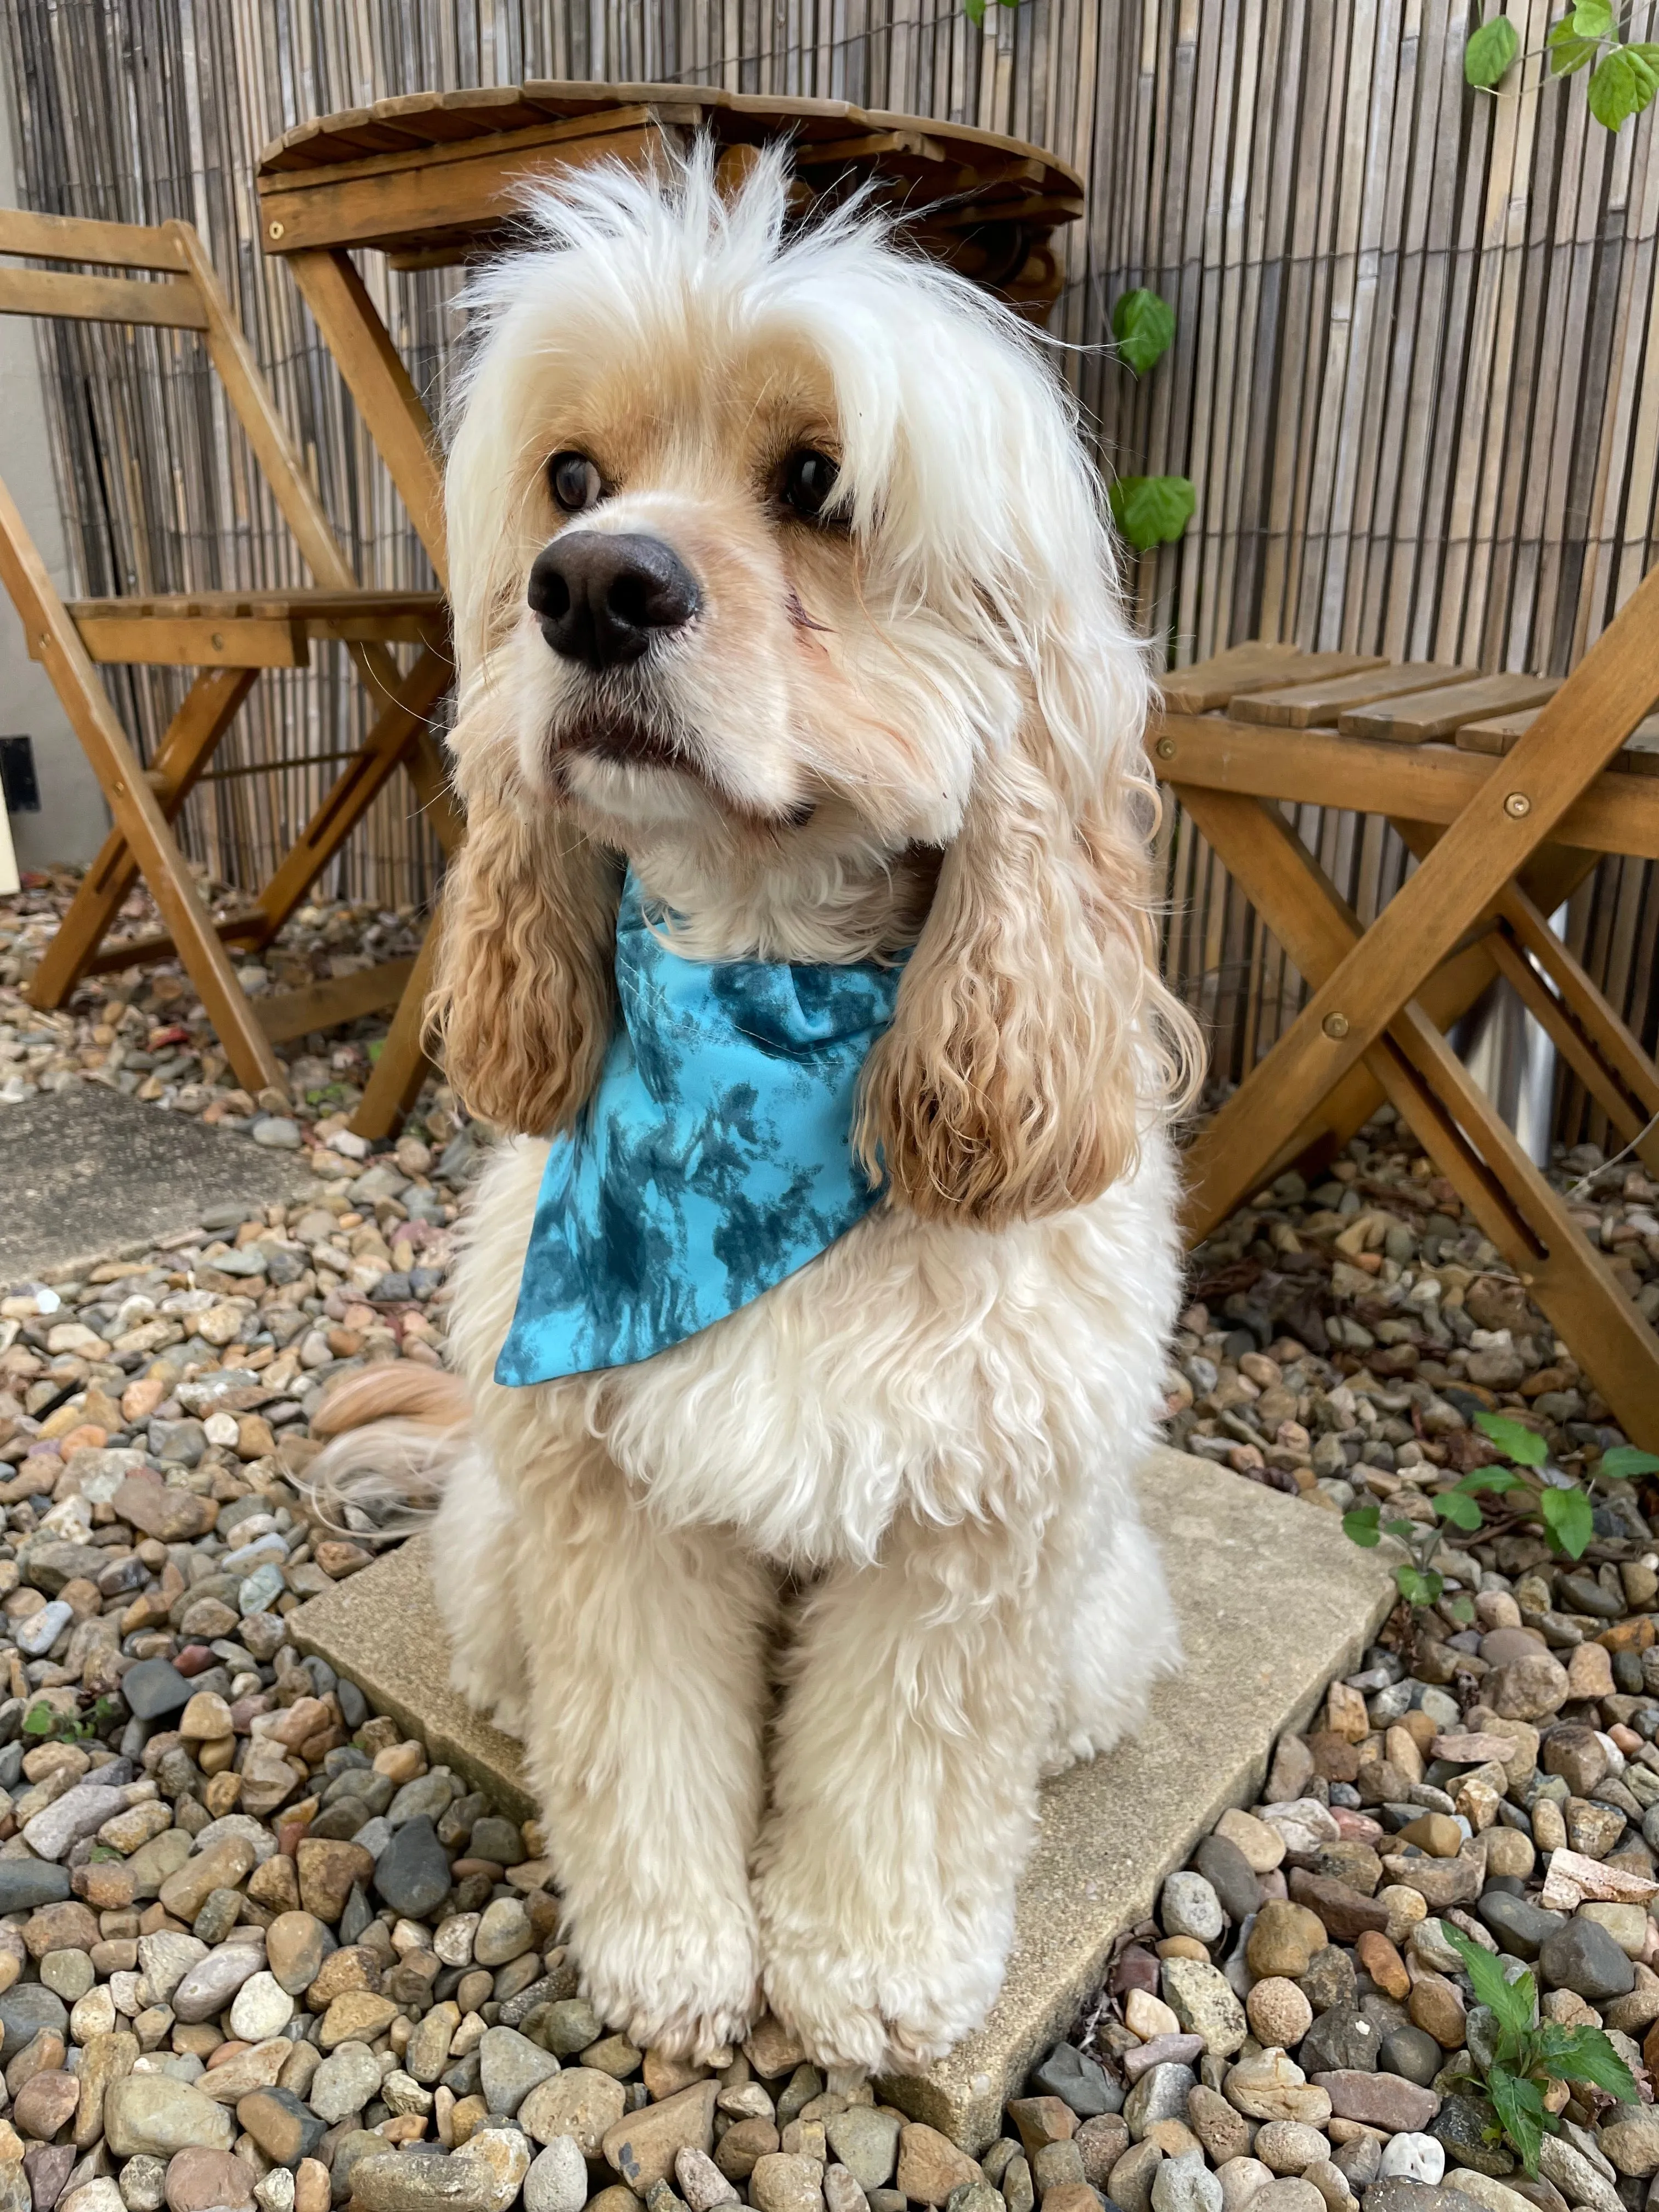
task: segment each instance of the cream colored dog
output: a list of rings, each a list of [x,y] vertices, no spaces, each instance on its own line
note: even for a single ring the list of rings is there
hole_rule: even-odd
[[[727,204],[705,149],[667,181],[592,171],[536,205],[539,240],[479,288],[483,329],[452,446],[447,495],[461,693],[453,745],[470,829],[447,893],[437,1019],[456,1090],[506,1133],[471,1202],[450,1338],[468,1424],[426,1451],[447,1463],[434,1539],[459,1687],[525,1741],[587,1994],[636,2043],[706,2054],[771,2005],[819,2061],[872,2069],[924,2064],[981,2022],[1000,1985],[1042,1774],[1110,1744],[1177,1655],[1170,1603],[1127,1479],[1153,1439],[1179,1278],[1168,1110],[1192,1081],[1194,1034],[1152,965],[1146,835],[1155,810],[1140,748],[1149,680],[1121,610],[1099,499],[1062,386],[1016,319],[854,214],[786,236],[787,161],[769,155]],[[694,957],[848,963],[914,945],[892,1024],[866,1062],[855,1142],[889,1194],[817,1260],[728,1318],[641,1363],[518,1390],[491,1379],[514,1306],[549,1136],[580,1115],[611,1030],[613,927],[623,855]],[[537,592],[537,560],[561,540],[578,617]],[[337,1430],[397,1393],[383,1369],[329,1410]],[[358,1434],[332,1455],[360,1463],[377,1449]]]

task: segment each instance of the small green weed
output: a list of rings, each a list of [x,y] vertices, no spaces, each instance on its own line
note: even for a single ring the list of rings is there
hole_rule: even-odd
[[[1545,2095],[1552,2081],[1590,2085],[1623,2103],[1637,2103],[1640,2095],[1632,2075],[1604,2030],[1583,2027],[1571,2027],[1537,2019],[1536,1984],[1529,1969],[1508,1980],[1500,1960],[1475,1944],[1455,1926],[1442,1919],[1440,1933],[1463,1961],[1476,2000],[1492,2013],[1499,2032],[1484,2086],[1502,2134],[1534,2179],[1544,2134],[1558,2132],[1559,2121],[1546,2106]]]

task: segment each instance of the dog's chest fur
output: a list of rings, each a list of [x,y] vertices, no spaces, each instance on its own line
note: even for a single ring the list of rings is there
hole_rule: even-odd
[[[874,1559],[893,1517],[904,1510],[942,1523],[1022,1517],[1037,1525],[1100,1489],[1115,1495],[1123,1468],[1100,1466],[1101,1439],[1152,1441],[1178,1283],[1169,1152],[1153,1136],[1135,1170],[1088,1207],[999,1232],[928,1224],[884,1209],[852,1229],[811,1265],[714,1327],[640,1364],[528,1389],[501,1389],[490,1377],[510,1318],[547,1147],[527,1139],[503,1145],[485,1172],[471,1207],[469,1238],[457,1270],[452,1345],[504,1481],[549,1463],[548,1443],[585,1432],[600,1437],[618,1470],[666,1523],[731,1526],[750,1549],[795,1571]]]

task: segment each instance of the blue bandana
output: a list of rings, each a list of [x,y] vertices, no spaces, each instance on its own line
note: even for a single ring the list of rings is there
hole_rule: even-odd
[[[810,1261],[865,1215],[881,1197],[851,1152],[857,1079],[870,1048],[891,1020],[902,962],[839,966],[744,961],[708,963],[679,957],[648,927],[630,870],[617,915],[616,974],[622,1017],[593,1095],[572,1133],[554,1139],[540,1191],[514,1318],[495,1370],[497,1382],[516,1387],[646,1359],[741,1308]]]

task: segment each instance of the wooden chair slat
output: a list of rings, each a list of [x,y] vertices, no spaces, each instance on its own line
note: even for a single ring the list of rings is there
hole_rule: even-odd
[[[0,313],[206,331],[210,319],[193,283],[178,277],[162,277],[155,281],[94,276],[69,271],[0,267]]]
[[[1413,745],[1450,737],[1466,723],[1531,706],[1541,707],[1559,687],[1559,680],[1502,673],[1413,696],[1404,701],[1351,709],[1341,715],[1337,726],[1346,735]]]
[[[0,209],[0,253],[168,273],[183,273],[188,266],[176,237],[167,228],[64,216],[17,209]]]
[[[1478,678],[1479,671],[1444,663],[1420,662],[1381,666],[1348,677],[1241,695],[1230,702],[1229,713],[1239,720],[1287,728],[1334,725],[1345,710]]]
[[[1225,705],[1232,696],[1252,688],[1264,689],[1291,680],[1311,658],[1293,645],[1260,641],[1234,647],[1211,659],[1170,673],[1159,679],[1165,711],[1197,714]]]

